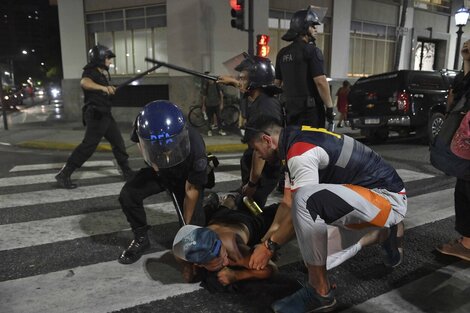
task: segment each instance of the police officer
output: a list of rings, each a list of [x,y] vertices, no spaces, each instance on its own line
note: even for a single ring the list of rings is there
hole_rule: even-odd
[[[317,14],[310,5],[306,10],[300,10],[294,13],[291,19],[289,31],[281,38],[292,43],[279,51],[276,61],[276,85],[282,86],[286,106],[287,120],[287,125],[300,125],[304,124],[316,127],[325,127],[325,105],[326,107],[326,118],[330,124],[333,122],[333,104],[330,92],[330,88],[325,75],[324,68],[324,61],[322,52],[315,44],[315,37],[317,33],[316,26],[321,24]]]
[[[246,114],[247,124],[261,115],[270,116],[281,122],[282,120],[281,106],[279,100],[274,97],[274,95],[281,93],[282,89],[274,85],[275,69],[271,62],[268,58],[257,56],[252,57],[246,54],[244,60],[234,69],[240,73],[239,80],[235,82],[226,76],[219,77],[219,82],[235,85],[243,92],[248,104]],[[242,190],[242,194],[251,197],[261,208],[265,205],[267,198],[276,186],[280,176],[280,166],[277,164],[272,165],[267,163],[263,160],[249,147],[244,153],[241,159]]]
[[[130,264],[136,262],[150,246],[148,235],[148,227],[143,201],[148,197],[166,190],[174,194],[178,205],[181,210],[178,214],[181,224],[193,224],[203,226],[205,222],[204,212],[202,208],[203,187],[207,182],[207,159],[204,141],[198,131],[187,125],[182,111],[173,103],[163,100],[158,100],[148,103],[137,117],[131,139],[137,143],[148,167],[140,169],[123,187],[120,193],[119,201],[134,234],[134,239],[127,249],[123,251],[118,260],[121,264]]]
[[[71,175],[76,169],[81,167],[83,163],[91,157],[103,137],[109,141],[112,147],[112,151],[123,174],[124,179],[128,179],[132,176],[133,172],[128,164],[128,156],[122,136],[119,130],[118,126],[111,113],[111,101],[110,96],[114,95],[115,91],[115,87],[109,84],[109,67],[115,55],[110,49],[105,46],[98,44],[89,50],[89,63],[83,68],[84,69],[80,83],[84,93],[83,121],[86,126],[85,136],[81,144],[77,146],[67,160],[65,165],[55,177],[60,187],[68,189],[72,189],[78,186],[71,181]]]

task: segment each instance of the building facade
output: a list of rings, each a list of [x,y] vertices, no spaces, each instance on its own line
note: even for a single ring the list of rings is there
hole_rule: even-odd
[[[66,116],[73,120],[78,118],[83,100],[79,84],[82,67],[87,63],[87,50],[98,42],[110,47],[116,54],[115,65],[110,71],[113,83],[118,84],[152,67],[151,63],[144,62],[146,57],[152,58],[201,72],[209,71],[217,75],[230,73],[222,63],[248,49],[248,34],[231,27],[230,0],[136,0],[131,2],[124,0],[58,0],[59,17],[64,78],[62,85],[66,99]],[[288,43],[280,39],[288,28],[292,13],[311,4],[326,10],[317,44],[324,52],[327,73],[332,80],[333,91],[344,78],[353,81],[359,77],[391,71],[395,68],[433,70],[453,68],[457,28],[454,21],[454,12],[463,5],[465,1],[427,0],[404,1],[396,0],[254,0],[254,34],[267,34],[271,36],[269,57],[274,61],[278,50]],[[118,120],[127,121],[136,115],[142,105],[149,99],[169,99],[178,104],[186,111],[200,100],[199,94],[200,80],[192,76],[162,67],[129,87],[118,97],[114,111]],[[463,28],[462,42],[470,38],[470,29]],[[400,27],[401,16],[405,16],[404,27]],[[402,14],[403,2],[409,3]]]

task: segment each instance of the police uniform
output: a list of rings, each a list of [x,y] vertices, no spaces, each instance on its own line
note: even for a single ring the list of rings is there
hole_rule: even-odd
[[[248,124],[262,115],[266,115],[271,116],[280,122],[282,119],[281,107],[279,101],[275,98],[266,94],[265,92],[261,92],[259,96],[254,101],[248,105],[247,112],[247,122]],[[255,194],[253,195],[253,199],[260,207],[264,206],[270,193],[272,192],[278,183],[280,176],[280,164],[273,164],[265,163],[264,167],[259,180]],[[244,153],[240,161],[242,180],[243,185],[247,184],[250,178],[250,173],[252,164],[253,150],[252,148],[247,148]]]
[[[128,164],[128,156],[123,139],[117,124],[111,113],[111,101],[110,97],[101,91],[95,90],[89,90],[83,89],[85,105],[83,109],[83,119],[86,126],[86,130],[84,138],[80,145],[76,147],[68,159],[66,165],[75,169],[81,167],[83,163],[91,157],[103,137],[108,140],[112,147],[112,151],[121,169],[130,170]],[[83,70],[82,78],[88,78],[99,85],[106,86],[110,86],[108,79],[95,65],[89,64]]]
[[[192,217],[191,224],[203,226],[205,222],[204,212],[202,208],[203,190],[204,186],[207,182],[207,160],[205,144],[200,134],[193,128],[188,125],[188,131],[190,146],[189,156],[182,162],[172,167],[166,168],[162,168],[157,172],[150,166],[139,170],[132,179],[127,182],[122,189],[119,197],[119,201],[130,225],[133,230],[139,229],[144,234],[148,229],[145,211],[143,205],[143,201],[150,196],[161,192],[167,190],[174,192],[177,201],[182,211],[184,207],[185,189],[186,181],[198,187],[199,191],[199,197]],[[135,142],[139,142],[135,126],[130,139]],[[180,220],[180,226],[184,223]]]
[[[324,68],[324,61],[322,51],[313,43],[308,43],[297,37],[291,44],[281,49],[278,54],[276,60],[276,79],[282,81],[283,87],[283,96],[285,101],[287,118],[287,125],[309,125],[315,127],[325,127],[325,112],[323,100],[321,98],[313,78],[319,76],[325,75]]]
[[[338,236],[339,244],[338,253],[349,248],[365,234],[374,228],[392,227],[402,221],[407,211],[407,201],[403,182],[395,170],[376,153],[368,147],[350,137],[307,126],[289,127],[281,133],[279,149],[282,159],[287,162],[286,187],[291,190],[293,197],[292,209],[293,223],[304,260],[308,265],[325,265],[332,252],[329,248],[328,229],[327,225],[335,227],[342,235]],[[340,263],[355,254],[344,255]]]

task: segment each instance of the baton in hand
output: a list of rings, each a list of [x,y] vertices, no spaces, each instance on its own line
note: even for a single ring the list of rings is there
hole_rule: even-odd
[[[137,75],[120,84],[116,86],[116,90],[121,88],[135,81],[152,72],[156,70],[162,66],[157,64],[148,70]]]
[[[186,225],[183,215],[177,200],[175,195],[174,192],[167,190],[167,191],[171,198],[175,208],[179,216],[182,221],[183,225]]]
[[[194,76],[211,80],[216,81],[218,80],[218,76],[210,75],[199,72],[189,69],[185,68],[175,65],[164,62],[149,58],[145,58],[145,61],[148,62],[162,66],[178,71],[193,75]]]

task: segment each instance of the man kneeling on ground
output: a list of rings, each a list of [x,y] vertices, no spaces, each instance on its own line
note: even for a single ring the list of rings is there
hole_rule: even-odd
[[[220,205],[213,205],[212,209],[205,207],[209,222],[206,228],[194,225],[186,225],[181,228],[176,235],[173,244],[173,252],[176,258],[182,260],[184,264],[183,273],[184,281],[193,282],[199,268],[204,268],[210,272],[217,272],[217,278],[219,283],[225,286],[238,281],[254,279],[267,279],[278,269],[272,261],[262,270],[251,270],[248,265],[253,246],[260,242],[273,220],[278,204],[274,204],[264,208],[263,213],[254,215],[242,209],[236,209],[235,197],[229,194]]]

